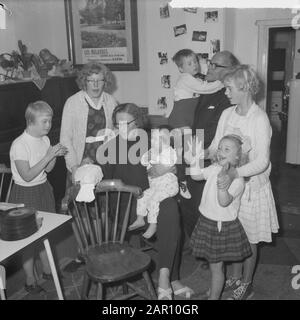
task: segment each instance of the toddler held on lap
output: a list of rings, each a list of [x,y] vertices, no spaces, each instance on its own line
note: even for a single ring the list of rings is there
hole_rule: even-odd
[[[146,238],[150,238],[155,234],[157,227],[157,218],[159,211],[160,202],[167,198],[175,196],[179,192],[178,180],[175,174],[169,171],[177,161],[177,155],[175,149],[170,144],[169,130],[165,128],[153,130],[151,138],[151,149],[142,156],[141,160],[141,164],[147,167],[149,184],[151,187],[144,191],[143,196],[137,200],[137,218],[134,223],[129,226],[129,230],[133,230],[145,225],[144,217],[148,216],[149,227],[143,235]],[[153,179],[148,172],[153,166],[160,166],[159,170],[163,173],[159,176]]]

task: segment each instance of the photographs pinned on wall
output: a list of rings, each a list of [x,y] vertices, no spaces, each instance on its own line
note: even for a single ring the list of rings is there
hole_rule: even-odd
[[[160,110],[166,110],[167,108],[167,106],[166,97],[160,97],[159,99],[158,97],[157,104],[157,108]]]
[[[211,46],[210,50],[213,56],[216,52],[219,52],[220,50],[220,41],[219,39],[215,39],[210,41],[211,45],[210,48]]]
[[[196,7],[192,7],[190,8],[183,8],[183,9],[185,12],[192,13],[196,14],[197,12],[197,8]]]
[[[163,4],[165,5],[161,5],[160,8],[160,18],[169,18],[170,16],[169,8],[168,4]]]
[[[158,52],[158,56],[160,60],[160,63],[161,65],[166,64],[168,63],[168,59],[167,52]]]
[[[200,59],[206,59],[207,60],[209,56],[209,54],[207,53],[197,53],[197,55],[200,62]]]
[[[204,12],[204,22],[207,23],[214,23],[218,22],[218,11],[206,11],[208,12]]]
[[[170,75],[163,75],[161,78],[161,84],[163,88],[165,88],[169,89],[171,87],[170,82]]]
[[[181,25],[177,26],[176,26],[173,28],[174,32],[174,36],[176,37],[184,34],[187,33],[187,29],[186,24]]]
[[[208,70],[208,55],[209,57],[208,53],[197,53],[197,55],[199,62],[200,68],[200,72],[202,75],[206,75]]]
[[[205,42],[207,37],[207,32],[205,31],[193,31],[192,40],[193,41],[200,41]]]

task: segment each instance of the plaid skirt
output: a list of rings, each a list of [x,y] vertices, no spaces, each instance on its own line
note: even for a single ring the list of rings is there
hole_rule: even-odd
[[[192,254],[197,257],[205,258],[208,262],[213,263],[224,261],[232,262],[237,261],[241,261],[248,257],[252,254],[251,248],[244,230],[238,219],[231,221],[226,221],[222,222],[222,226],[219,233],[217,222],[209,219],[200,214],[198,221],[191,236],[190,244],[192,248]]]
[[[14,203],[23,203],[26,207],[30,207],[40,211],[44,211],[56,213],[55,206],[55,201],[53,193],[53,188],[47,180],[45,183],[39,185],[26,187],[17,184],[13,184],[9,200],[9,202]]]

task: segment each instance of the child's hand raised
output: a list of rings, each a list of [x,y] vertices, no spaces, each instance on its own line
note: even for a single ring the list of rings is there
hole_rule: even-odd
[[[226,163],[218,174],[217,179],[217,185],[218,189],[223,189],[227,191],[235,177],[234,172],[235,168],[230,166],[230,164],[228,163]]]

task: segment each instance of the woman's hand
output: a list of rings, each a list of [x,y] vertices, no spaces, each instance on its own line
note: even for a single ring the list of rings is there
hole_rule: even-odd
[[[149,170],[148,168],[148,175],[153,178],[155,178],[161,176],[166,173],[172,173],[176,174],[177,172],[176,166],[171,166],[173,167],[166,166],[159,164],[153,164]]]

